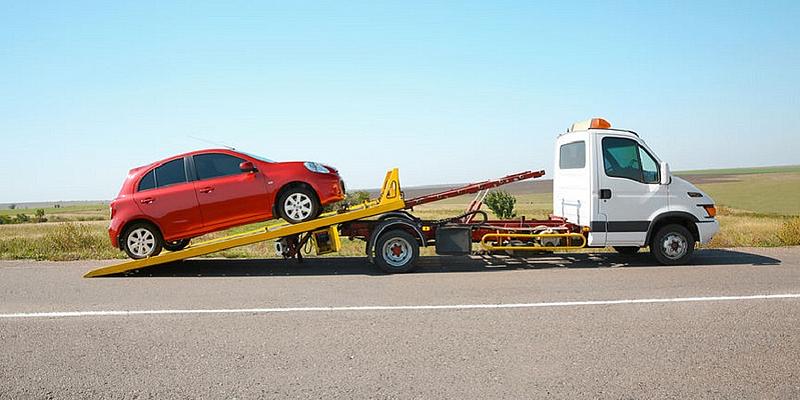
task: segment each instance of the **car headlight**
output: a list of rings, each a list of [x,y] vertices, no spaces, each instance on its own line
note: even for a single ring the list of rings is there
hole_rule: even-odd
[[[326,174],[331,172],[330,171],[330,170],[321,164],[320,163],[312,162],[305,162],[304,165],[309,171]]]

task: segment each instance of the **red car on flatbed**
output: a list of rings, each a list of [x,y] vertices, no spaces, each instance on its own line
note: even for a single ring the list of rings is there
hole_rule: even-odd
[[[232,227],[281,217],[291,223],[299,223],[317,217],[323,206],[344,199],[345,188],[336,168],[313,162],[276,162],[249,154],[227,149],[209,149],[177,155],[130,171],[117,198],[111,202],[111,222],[109,233],[112,244],[126,252],[132,258],[137,259],[158,255],[163,248],[173,252],[185,248],[192,238]]]

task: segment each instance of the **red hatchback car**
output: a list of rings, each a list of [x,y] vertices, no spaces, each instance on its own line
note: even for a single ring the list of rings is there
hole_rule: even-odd
[[[236,226],[280,217],[291,223],[299,223],[317,217],[323,205],[342,200],[345,194],[344,184],[335,168],[312,162],[275,162],[245,153],[224,149],[212,149],[192,152],[171,157],[130,171],[117,198],[111,202],[111,221],[109,233],[112,244],[126,252],[130,258],[139,259],[157,255],[164,249],[175,252],[187,246],[191,238]]]

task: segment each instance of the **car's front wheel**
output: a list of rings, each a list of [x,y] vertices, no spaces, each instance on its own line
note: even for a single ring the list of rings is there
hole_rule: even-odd
[[[304,187],[295,187],[287,190],[281,195],[278,201],[278,212],[280,217],[293,224],[307,221],[315,218],[318,214],[321,207],[316,197],[312,191]]]
[[[162,251],[163,241],[160,231],[151,224],[147,223],[135,223],[126,229],[122,236],[121,243],[123,249],[130,258],[135,259],[141,259],[158,255]]]
[[[163,248],[171,252],[183,250],[189,244],[191,239],[179,239],[181,240],[169,241],[165,241],[163,244]]]

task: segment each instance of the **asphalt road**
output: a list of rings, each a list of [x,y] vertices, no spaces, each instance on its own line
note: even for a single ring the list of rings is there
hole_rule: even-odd
[[[800,248],[711,250],[699,252],[695,266],[656,267],[647,254],[631,259],[612,254],[555,255],[522,261],[503,259],[425,258],[418,273],[385,276],[361,259],[308,260],[303,266],[275,260],[198,260],[147,269],[125,277],[81,279],[83,272],[109,262],[56,263],[19,261],[0,262],[0,398],[532,398],[800,398]],[[743,297],[778,294],[795,295],[782,298]],[[52,316],[59,312],[76,312],[68,316]]]

